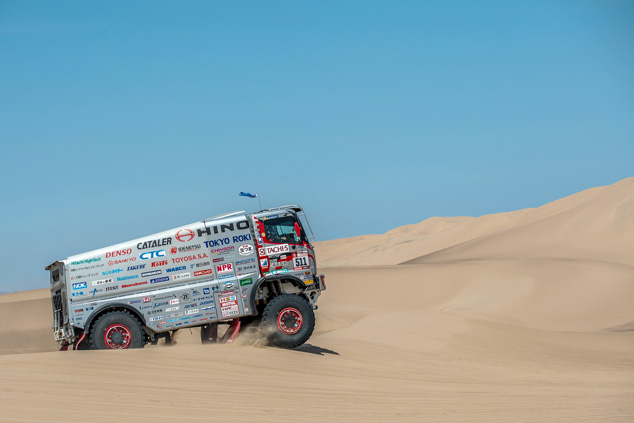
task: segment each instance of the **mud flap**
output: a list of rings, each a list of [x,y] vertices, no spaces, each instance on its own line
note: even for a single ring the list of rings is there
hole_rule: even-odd
[[[232,320],[230,326],[222,337],[218,339],[218,323],[214,323],[206,325],[201,328],[201,343],[233,343],[238,335],[241,325],[239,318],[237,318]]]
[[[239,318],[235,318],[231,323],[227,331],[223,336],[219,342],[224,343],[233,343],[235,340],[238,334],[241,324]]]
[[[86,335],[85,331],[77,342],[73,344],[73,350],[78,350],[81,343],[84,339]],[[68,346],[67,347],[68,349]]]

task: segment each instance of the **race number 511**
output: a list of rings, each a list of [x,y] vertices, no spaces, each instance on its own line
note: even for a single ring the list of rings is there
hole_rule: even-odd
[[[309,266],[308,261],[308,257],[304,256],[305,257],[298,257],[294,258],[294,267],[304,267]]]

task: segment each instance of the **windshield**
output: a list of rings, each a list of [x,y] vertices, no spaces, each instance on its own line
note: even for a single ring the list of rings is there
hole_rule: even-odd
[[[301,244],[302,242],[301,238],[297,236],[295,229],[295,219],[290,216],[286,217],[262,220],[264,227],[267,242],[283,244],[286,243],[297,244]]]

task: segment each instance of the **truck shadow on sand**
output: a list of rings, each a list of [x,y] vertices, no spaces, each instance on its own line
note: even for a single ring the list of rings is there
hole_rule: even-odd
[[[340,354],[338,352],[309,344],[305,344],[292,350],[295,351],[314,354],[322,356],[326,354],[335,355],[339,356]]]

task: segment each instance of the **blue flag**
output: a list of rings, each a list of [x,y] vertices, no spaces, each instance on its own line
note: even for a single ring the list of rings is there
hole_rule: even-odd
[[[239,196],[244,196],[252,198],[257,198],[257,195],[250,194],[250,193],[241,192],[240,191]]]

